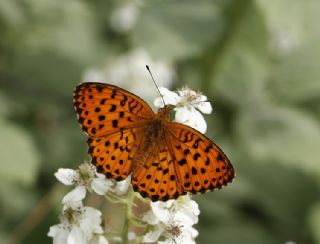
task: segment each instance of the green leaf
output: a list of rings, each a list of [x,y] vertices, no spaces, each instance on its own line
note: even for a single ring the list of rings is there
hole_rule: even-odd
[[[222,98],[227,100],[237,106],[249,106],[260,101],[264,97],[263,90],[266,76],[267,52],[267,42],[268,38],[265,21],[261,13],[257,7],[249,1],[244,1],[243,4],[238,3],[239,9],[235,9],[231,18],[232,24],[228,30],[228,34],[221,41],[222,43],[212,68],[212,89],[217,91]]]
[[[249,111],[239,116],[236,122],[236,129],[238,132],[239,139],[247,149],[254,161],[261,162],[266,162],[275,161],[291,167],[295,167],[301,169],[314,175],[320,175],[320,161],[318,153],[318,148],[320,144],[320,126],[316,119],[304,112],[287,108],[273,107],[262,107],[258,110]]]
[[[296,168],[289,168],[282,165],[277,161],[269,161],[263,164],[249,157],[240,161],[242,170],[238,170],[239,182],[244,178],[251,183],[253,189],[250,195],[245,198],[242,205],[246,206],[245,209],[251,209],[255,214],[251,215],[247,212],[248,217],[254,218],[259,221],[272,224],[275,233],[277,229],[277,235],[282,235],[287,240],[293,240],[299,243],[306,243],[305,239],[308,238],[306,233],[310,233],[306,223],[306,216],[310,207],[318,200],[319,190],[319,185],[316,178],[313,178],[308,174]]]
[[[36,193],[29,187],[22,186],[21,184],[12,184],[12,181],[5,184],[1,181],[0,192],[1,196],[3,196],[1,200],[1,205],[3,209],[7,210],[3,212],[2,217],[7,219],[11,223],[17,219],[21,220],[21,216],[25,216],[28,211],[34,207],[37,200]]]
[[[30,136],[27,132],[20,128],[7,122],[0,120],[0,149],[1,147],[0,162],[1,160],[0,169],[1,181],[8,182],[17,182],[25,184],[30,184],[35,181],[39,165],[39,156],[37,151]]]
[[[313,236],[315,240],[315,243],[320,243],[320,231],[319,233],[320,227],[320,202],[316,203],[311,209],[308,217],[309,225],[311,229]]]
[[[272,75],[272,79],[269,86],[270,93],[274,95],[279,101],[290,102],[301,102],[320,98],[320,84],[319,80],[320,74],[320,50],[318,38],[317,41],[309,42],[287,55],[286,59],[279,62],[274,65],[274,69],[271,73]]]
[[[21,10],[19,5],[17,2],[9,0],[3,0],[1,1],[0,2],[0,23],[3,22],[6,24],[11,26],[12,27],[16,25],[21,24],[22,19],[23,21]]]
[[[75,84],[79,82],[84,69],[93,64],[98,62],[103,56],[107,43],[103,41],[92,13],[85,2],[80,1],[54,2],[48,0],[40,1],[32,0],[28,2],[28,8],[22,8],[26,17],[22,25],[19,26],[17,33],[14,39],[15,43],[12,57],[7,71],[14,75],[15,79],[25,82],[30,87],[36,86],[40,90],[45,88],[65,94],[70,94]]]
[[[202,230],[199,236],[196,241],[200,243],[208,243],[227,244],[234,243],[241,244],[256,243],[263,244],[276,243],[280,243],[280,240],[275,236],[270,233],[268,233],[267,229],[260,225],[257,225],[256,223],[243,220],[240,220],[232,222],[227,225],[218,225],[216,226],[208,225],[207,228]]]
[[[199,54],[204,47],[215,42],[220,35],[223,27],[220,10],[212,1],[201,1],[196,4],[192,1],[172,1],[169,3],[165,1],[151,1],[146,4],[139,18],[133,33],[132,38],[135,45],[146,47],[154,56],[159,57],[166,58],[170,60],[174,58],[184,58]]]
[[[317,20],[319,16],[320,6],[320,2],[317,0],[310,0],[300,1],[284,0],[280,1],[276,0],[255,0],[258,4],[260,8],[267,20],[270,27],[270,31],[277,33],[278,33],[288,37],[290,42],[293,42],[293,45],[298,46],[307,42],[311,39],[315,39],[319,37],[320,31],[319,26]]]

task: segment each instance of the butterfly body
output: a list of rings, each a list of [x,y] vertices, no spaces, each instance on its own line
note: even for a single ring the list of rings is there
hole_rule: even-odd
[[[99,83],[83,83],[76,87],[74,95],[74,104],[80,124],[88,136],[89,153],[92,159],[92,163],[96,165],[98,171],[105,174],[107,178],[112,178],[118,181],[123,180],[131,174],[131,181],[134,190],[139,192],[143,197],[147,197],[154,201],[173,199],[188,192],[195,193],[202,193],[216,189],[220,189],[234,178],[234,170],[228,159],[221,149],[209,139],[199,132],[186,125],[169,121],[170,115],[170,107],[166,105],[155,113],[142,99],[127,91],[115,86]]]

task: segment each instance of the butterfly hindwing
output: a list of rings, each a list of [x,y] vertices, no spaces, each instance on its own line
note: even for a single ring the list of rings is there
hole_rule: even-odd
[[[89,149],[88,151],[92,158],[92,162],[96,167],[98,172],[105,174],[107,178],[112,178],[118,181],[125,179],[131,173],[132,169],[132,162],[135,154],[138,147],[139,141],[136,137],[139,133],[139,128],[132,128],[121,131],[102,138],[89,138],[88,141]]]
[[[129,128],[141,126],[148,120],[153,119],[154,113],[147,103],[137,96],[118,87],[109,84],[88,82],[89,83],[83,83],[77,86],[74,93],[73,103],[78,116],[78,120],[83,130],[91,137],[98,137],[107,135],[118,131],[122,128]]]
[[[175,166],[179,182],[183,190],[192,193],[203,193],[209,190],[220,189],[223,185],[227,185],[227,183],[231,182],[234,177],[234,170],[230,162],[222,150],[209,139],[199,132],[188,126],[179,123],[169,122],[168,125],[168,134],[170,139],[172,154],[176,157]]]
[[[163,143],[161,143],[156,151],[148,157],[148,159],[144,162],[144,166],[139,167],[138,169],[133,171],[131,181],[134,190],[139,192],[142,197],[149,197],[153,201],[166,201],[170,199],[174,199],[178,198],[178,196],[186,194],[180,187],[176,177],[176,173],[174,164],[174,160],[169,150],[168,146]]]

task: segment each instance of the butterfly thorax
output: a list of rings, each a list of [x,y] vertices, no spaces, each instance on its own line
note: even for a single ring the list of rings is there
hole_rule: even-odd
[[[170,114],[171,108],[167,105],[166,104],[163,108],[159,108],[157,113],[156,116],[163,119],[168,120],[169,120],[170,116]]]
[[[163,106],[165,107],[159,109],[152,120],[148,124],[143,127],[143,139],[138,150],[135,159],[136,163],[137,162],[135,166],[143,166],[147,160],[150,155],[154,153],[156,154],[158,152],[154,152],[154,148],[158,148],[158,145],[161,145],[165,140],[165,129],[167,121],[169,120],[171,108],[167,105]],[[133,167],[136,168],[138,167]]]
[[[146,165],[144,166],[150,167],[149,166],[144,163],[148,161],[148,157],[149,157],[153,154],[157,154],[157,153],[154,149],[156,148],[164,142],[166,136],[165,135],[165,124],[167,123],[166,119],[156,116],[150,123],[146,125],[142,128],[143,132],[142,140],[138,150],[135,156],[133,166],[133,171],[137,170],[139,167]]]

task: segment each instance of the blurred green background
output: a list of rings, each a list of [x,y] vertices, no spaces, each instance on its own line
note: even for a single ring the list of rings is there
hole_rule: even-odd
[[[320,243],[320,44],[320,27],[319,23],[320,1],[316,0],[214,0],[137,1],[77,0],[0,0],[0,215],[0,243],[51,243],[52,239],[46,236],[50,226],[58,222],[62,196],[68,189],[57,182],[52,174],[60,167],[75,167],[86,158],[86,139],[77,123],[72,105],[72,93],[75,85],[84,80],[112,82],[132,91],[151,102],[146,91],[139,94],[137,87],[151,86],[150,91],[156,93],[144,65],[148,62],[158,83],[173,89],[188,84],[192,89],[203,91],[212,103],[214,109],[213,114],[206,116],[208,127],[207,135],[223,148],[235,167],[237,176],[236,180],[224,190],[195,197],[201,210],[197,243]]]

